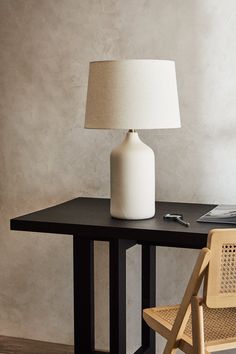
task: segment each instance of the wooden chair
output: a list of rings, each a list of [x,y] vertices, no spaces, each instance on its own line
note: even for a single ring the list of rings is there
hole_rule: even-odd
[[[236,229],[218,229],[209,231],[207,248],[203,248],[200,253],[185,292],[184,296],[180,305],[172,306],[150,308],[143,311],[143,317],[147,324],[154,330],[167,339],[167,342],[163,354],[174,354],[177,348],[188,354],[204,354],[222,350],[236,348]],[[198,294],[203,278],[204,280],[203,298],[199,298]]]

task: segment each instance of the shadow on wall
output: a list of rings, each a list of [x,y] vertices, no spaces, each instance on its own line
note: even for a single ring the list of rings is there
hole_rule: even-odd
[[[179,1],[175,1],[172,6],[171,13],[172,19],[176,26],[171,31],[169,27],[169,19],[167,16],[165,22],[165,27],[162,31],[164,44],[161,52],[158,53],[158,57],[175,59],[181,119],[181,129],[177,129],[152,131],[143,132],[146,142],[148,140],[156,153],[156,199],[161,200],[195,202],[199,201],[200,196],[199,193],[201,186],[204,182],[204,174],[202,173],[203,163],[199,148],[200,141],[199,134],[203,128],[202,123],[200,103],[202,99],[203,92],[202,87],[202,78],[199,74],[201,58],[201,32],[199,28],[201,26],[202,14],[196,2]]]

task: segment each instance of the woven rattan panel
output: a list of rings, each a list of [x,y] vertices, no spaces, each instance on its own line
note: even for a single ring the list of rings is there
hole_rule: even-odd
[[[221,257],[220,278],[220,290],[219,288],[220,293],[232,293],[236,293],[236,244],[227,243],[222,245]]]
[[[208,342],[222,339],[222,340],[236,337],[236,308],[210,309],[204,305],[204,325],[205,341]],[[173,325],[179,307],[175,306],[177,307],[173,307],[162,309],[154,308],[153,310],[155,314],[163,319],[172,325]],[[191,338],[192,336],[191,319],[191,315],[188,322],[184,333]]]

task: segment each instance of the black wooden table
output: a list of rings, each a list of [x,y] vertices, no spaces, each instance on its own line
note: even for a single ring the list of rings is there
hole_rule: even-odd
[[[93,240],[109,241],[110,277],[110,354],[126,354],[126,250],[136,244],[142,244],[142,308],[155,306],[155,289],[156,285],[155,262],[155,246],[163,246],[200,249],[206,245],[208,231],[212,228],[217,228],[219,225],[199,223],[195,222],[201,215],[212,209],[215,205],[160,202],[156,202],[156,216],[152,219],[137,221],[129,221],[110,218],[108,199],[88,198],[77,198],[61,204],[23,216],[11,219],[11,229],[14,230],[73,235],[74,293],[74,314],[75,354],[81,354],[104,353],[94,350],[94,293],[93,289],[94,283],[93,270]],[[155,337],[152,331],[142,321],[142,345],[135,353],[155,354]],[[163,215],[167,213],[183,213],[185,219],[191,223],[190,227],[185,227],[177,223],[163,220]]]

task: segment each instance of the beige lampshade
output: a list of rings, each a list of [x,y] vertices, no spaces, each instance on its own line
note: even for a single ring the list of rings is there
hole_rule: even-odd
[[[100,61],[90,63],[86,110],[85,128],[118,129],[149,129],[176,128],[180,127],[180,118],[176,80],[175,65],[174,61],[160,60],[124,60],[120,61]]]

